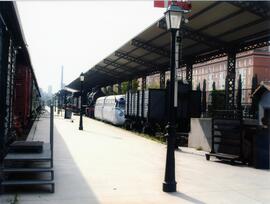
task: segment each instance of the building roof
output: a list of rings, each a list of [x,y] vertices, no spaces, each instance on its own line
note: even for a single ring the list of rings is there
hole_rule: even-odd
[[[234,1],[192,1],[192,11],[188,14],[189,24],[182,23],[180,31],[180,35],[182,42],[181,62],[182,66],[189,61],[196,63],[203,62],[220,57],[226,56],[226,53],[232,49],[237,52],[242,52],[269,45],[270,37],[270,2]],[[166,24],[163,17],[157,21],[98,63],[85,72],[85,88],[88,89],[98,86],[105,86],[160,72],[168,70],[169,66],[170,46],[170,34],[166,29]],[[78,89],[80,84],[78,77],[67,86]]]

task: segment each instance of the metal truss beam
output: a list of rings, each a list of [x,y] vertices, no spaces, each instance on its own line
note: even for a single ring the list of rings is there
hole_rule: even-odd
[[[210,47],[216,48],[227,45],[226,44],[226,42],[220,40],[214,37],[212,37],[197,31],[189,28],[185,26],[182,26],[180,30],[180,33],[181,31],[183,37],[188,38],[197,42],[200,42]]]
[[[165,82],[166,84],[165,79],[165,71],[161,71],[163,72],[160,72],[160,88],[163,89],[165,88]]]
[[[252,13],[263,18],[267,18],[270,17],[270,2],[266,2],[248,1],[229,1],[229,3],[238,7],[246,10],[247,11]]]
[[[223,50],[218,50],[220,51],[216,51],[208,54],[200,55],[195,54],[194,57],[194,63],[200,63],[204,62],[218,58],[220,58],[225,56],[228,54]]]
[[[192,84],[193,74],[192,76],[193,69],[193,65],[192,61],[189,61],[186,65],[186,78],[187,82],[191,85],[192,88]]]
[[[112,61],[108,59],[104,59],[103,61],[106,65],[110,65],[116,68],[116,69],[113,70],[121,69],[119,70],[125,70],[122,65],[119,64]]]
[[[146,76],[143,76],[142,79],[142,90],[145,90],[146,88]]]
[[[125,67],[125,66],[118,63],[114,62],[113,61],[108,59],[104,59],[103,62],[108,65],[110,65],[116,68],[112,70],[114,71],[116,70],[120,70],[124,71],[124,73],[130,74],[130,71],[128,70],[133,69],[129,67]]]
[[[118,82],[118,94],[122,94],[122,83],[120,82]]]
[[[240,46],[242,47],[246,45],[247,44],[251,44],[249,45],[255,44],[259,43],[257,42],[269,41],[270,37],[270,29],[266,29],[266,30],[259,32],[260,33],[250,35],[245,37],[246,38],[238,39],[232,42],[230,47],[236,47],[234,46],[240,47]]]
[[[141,48],[150,52],[153,52],[157,54],[165,57],[169,57],[170,55],[169,51],[168,51],[163,48],[152,45],[151,44],[138,39],[134,39],[131,41],[131,45],[132,45],[138,48]]]
[[[85,89],[90,89],[96,87],[101,87],[110,85],[116,82],[117,80],[118,79],[109,78],[111,79],[103,78],[102,79],[102,80],[95,78],[96,79],[92,79],[91,81],[85,83]]]
[[[236,47],[236,52],[242,52],[252,50],[258,48],[264,47],[266,46],[270,46],[270,37],[266,37],[264,38],[258,39],[258,40],[241,44],[234,44],[234,47]],[[219,50],[206,54],[202,55],[198,55],[201,53],[194,54],[194,63],[200,63],[219,58],[227,56],[227,48],[225,47]],[[200,52],[202,53],[206,53],[210,51],[208,48],[207,50]],[[188,58],[192,56],[188,56],[184,58]],[[186,59],[185,61],[187,61]]]
[[[239,46],[237,50],[237,52],[242,52],[256,49],[257,48],[265,47],[266,46],[270,46],[270,37],[266,37],[266,38],[259,39],[259,40],[247,43],[244,44]]]
[[[117,57],[125,59],[131,62],[134,62],[141,65],[148,67],[153,68],[157,70],[158,70],[160,66],[151,62],[146,61],[136,57],[132,56],[127,53],[122,52],[120,51],[116,51],[115,53],[115,57],[116,55]]]
[[[217,47],[225,46],[226,44],[226,42],[220,40],[214,37],[210,36],[207,35],[192,29],[187,27],[188,26],[182,25],[180,29],[180,33],[183,38],[187,38],[193,40],[197,42],[200,42],[210,47],[219,48]],[[158,26],[162,29],[166,29],[166,22],[164,18],[158,22]]]
[[[264,47],[266,46],[270,46],[270,37],[264,37],[266,38],[257,39],[257,40],[244,43],[240,44],[236,42],[234,42],[231,44],[225,47],[222,47],[218,50],[214,51],[210,53],[211,49],[207,49],[198,53],[196,53],[192,56],[186,56],[185,59],[185,63],[187,63],[188,59],[187,61],[186,59],[194,56],[194,63],[200,63],[219,58],[227,56],[227,54],[228,46],[231,46],[236,48],[235,51],[238,52],[242,52],[252,50],[258,48]],[[206,54],[200,55],[200,53],[208,53]]]
[[[95,68],[96,69],[92,71],[98,70],[96,71],[99,72],[100,72],[108,75],[116,79],[119,79],[119,76],[117,76],[114,74],[112,73],[114,72],[109,71],[98,65],[96,65]]]
[[[138,76],[140,77],[145,76],[158,74],[163,71],[168,71],[170,66],[168,61],[168,63],[167,63],[166,64],[159,66],[163,68],[158,69],[160,70],[152,69],[148,69],[143,72],[139,73],[138,71]]]

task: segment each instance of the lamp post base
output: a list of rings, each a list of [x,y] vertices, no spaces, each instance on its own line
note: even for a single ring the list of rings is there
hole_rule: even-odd
[[[174,182],[168,183],[164,182],[163,185],[163,191],[166,192],[176,192],[176,184],[178,183]]]
[[[83,122],[82,113],[80,113],[80,119],[79,126],[79,130],[83,130]]]

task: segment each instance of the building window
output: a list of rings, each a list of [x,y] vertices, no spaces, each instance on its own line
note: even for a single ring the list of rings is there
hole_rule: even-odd
[[[246,65],[246,61],[247,60],[243,59],[243,67],[247,66]]]
[[[253,64],[253,62],[252,58],[249,58],[248,62],[249,60],[248,64],[251,65]]]
[[[243,63],[242,60],[239,60],[238,64],[239,62],[239,66],[237,67],[242,68],[243,67]]]

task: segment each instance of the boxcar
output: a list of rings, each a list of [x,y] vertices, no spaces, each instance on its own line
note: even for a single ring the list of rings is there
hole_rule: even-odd
[[[32,74],[30,69],[26,66],[22,65],[18,65],[17,67],[15,81],[15,96],[16,100],[14,102],[14,115],[21,123],[22,128],[26,128],[29,123],[31,115],[31,108],[32,80]]]

